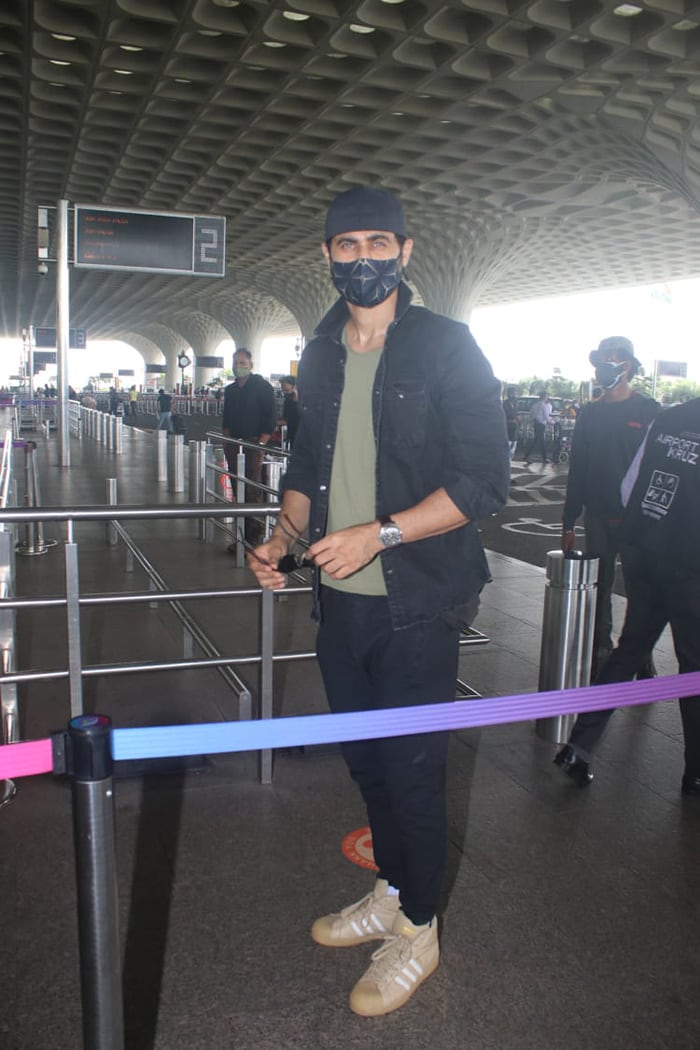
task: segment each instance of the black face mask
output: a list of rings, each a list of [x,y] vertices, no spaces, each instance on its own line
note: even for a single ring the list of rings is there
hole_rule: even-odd
[[[595,370],[596,381],[602,387],[607,390],[614,388],[626,375],[627,362],[617,363],[613,361],[607,361],[598,365]]]
[[[330,264],[333,283],[341,296],[354,305],[369,308],[373,307],[384,301],[400,284],[402,277],[401,253],[394,259],[381,259],[360,258],[350,262],[340,262],[332,260]]]

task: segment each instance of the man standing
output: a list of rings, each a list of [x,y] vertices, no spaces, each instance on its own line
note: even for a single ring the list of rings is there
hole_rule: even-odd
[[[253,361],[251,353],[245,348],[239,348],[233,356],[233,367],[235,382],[225,388],[222,422],[222,436],[233,438],[260,445],[265,445],[273,433],[276,423],[276,404],[273,387],[261,376],[253,373]],[[245,475],[252,482],[261,482],[264,451],[257,449],[245,448]],[[238,447],[234,442],[226,441],[224,447],[229,473],[237,474],[237,459]],[[248,543],[258,543],[262,531],[259,523],[246,517],[244,533]],[[262,491],[254,485],[245,485],[245,503],[262,503]],[[228,549],[235,553],[235,544],[231,544]]]
[[[322,250],[340,299],[321,322],[303,354],[299,371],[301,422],[285,479],[281,513],[271,538],[248,559],[262,586],[277,589],[286,583],[277,566],[298,536],[308,529],[314,569],[314,616],[321,619],[316,650],[332,712],[369,710],[453,700],[459,651],[459,623],[489,577],[476,521],[499,510],[507,499],[509,475],[508,449],[498,381],[466,326],[411,304],[411,291],[402,278],[412,250],[401,203],[388,191],[363,186],[339,194],[330,205]],[[350,994],[350,1006],[359,1015],[376,1016],[401,1007],[439,963],[436,907],[443,874],[446,845],[445,780],[447,733],[343,743],[343,755],[366,804],[379,876],[369,894],[353,905],[315,920],[310,934],[318,944],[341,947],[383,939],[369,967]]]
[[[299,417],[298,397],[296,386],[296,378],[292,375],[287,375],[281,380],[280,385],[284,400],[282,408],[282,415],[279,422],[287,427],[287,442],[290,450],[293,446],[298,427]]]
[[[157,400],[159,411],[159,415],[157,429],[159,430],[165,427],[170,434],[174,429],[172,419],[172,399],[171,395],[165,392],[163,388],[160,387]]]
[[[507,435],[509,447],[509,456],[511,461],[515,453],[517,446],[517,442],[519,419],[517,404],[517,389],[514,387],[508,387],[505,398],[503,402],[503,407],[506,419]]]
[[[670,623],[680,673],[700,670],[700,550],[696,530],[700,528],[700,398],[664,411],[653,424],[623,483],[623,495],[630,495],[620,532],[627,593],[627,610],[620,641],[598,677],[597,684],[608,684],[631,680],[665,628]],[[591,781],[590,756],[613,711],[596,711],[579,715],[568,743],[554,761],[583,787]],[[679,700],[685,745],[685,769],[681,783],[682,793],[700,797],[700,697],[694,696]]]
[[[543,465],[548,462],[546,454],[545,440],[546,428],[551,418],[552,410],[546,391],[541,391],[536,402],[531,407],[529,415],[533,426],[533,437],[524,455],[524,463],[529,466],[531,454],[537,449],[540,453]]]
[[[562,548],[565,553],[575,547],[575,523],[583,510],[587,553],[599,557],[599,566],[593,650],[592,678],[602,668],[612,648],[612,603],[616,558],[619,551],[619,526],[623,510],[620,495],[621,482],[660,407],[657,402],[632,390],[630,382],[639,367],[631,341],[621,335],[603,339],[589,358],[595,369],[596,381],[603,390],[601,398],[584,406],[577,417],[572,438],[568,478],[563,517]],[[639,667],[640,673],[646,677],[653,673],[653,669]],[[621,566],[625,577],[624,559]]]

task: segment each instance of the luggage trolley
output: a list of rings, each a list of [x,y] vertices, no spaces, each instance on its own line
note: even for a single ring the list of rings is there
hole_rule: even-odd
[[[572,437],[575,421],[566,419],[558,421],[555,425],[554,430],[554,442],[552,454],[552,458],[554,462],[563,464],[569,461]]]

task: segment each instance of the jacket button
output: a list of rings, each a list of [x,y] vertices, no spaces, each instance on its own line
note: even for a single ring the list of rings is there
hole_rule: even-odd
[[[327,487],[326,485],[320,485],[319,488],[320,491],[326,491]]]

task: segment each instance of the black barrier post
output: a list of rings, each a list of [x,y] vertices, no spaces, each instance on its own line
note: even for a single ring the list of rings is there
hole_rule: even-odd
[[[81,715],[70,720],[67,732],[53,735],[55,772],[65,772],[71,778],[77,887],[82,1009],[83,1017],[83,1050],[124,1050],[124,1035],[117,890],[110,719],[101,715]]]

